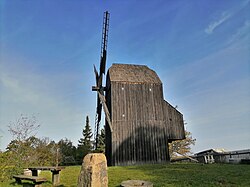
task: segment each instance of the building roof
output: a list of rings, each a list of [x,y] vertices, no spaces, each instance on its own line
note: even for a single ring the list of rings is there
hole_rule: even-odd
[[[109,69],[108,71],[111,83],[112,82],[116,82],[135,83],[147,83],[158,84],[162,84],[162,83],[155,71],[151,70],[151,69],[144,65],[123,64],[113,64]]]
[[[205,150],[197,153],[194,155],[200,155],[215,154],[220,154],[226,152],[222,150],[224,149],[207,149],[209,150]]]
[[[199,155],[215,154],[239,154],[250,153],[250,149],[239,150],[233,151],[227,151],[224,149],[207,149],[209,150],[202,151],[195,154],[196,155],[198,156]]]

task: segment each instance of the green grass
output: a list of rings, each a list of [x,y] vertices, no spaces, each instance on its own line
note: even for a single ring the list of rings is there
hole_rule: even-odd
[[[178,186],[176,187],[187,186],[218,186],[227,187],[250,186],[250,165],[217,164],[209,164],[205,165],[201,164],[181,163],[177,164],[153,165],[134,166],[120,167],[108,167],[109,181],[109,187],[118,187],[122,181],[136,179],[141,180],[145,180],[153,182],[154,187],[171,187]],[[70,187],[77,186],[77,181],[80,170],[80,166],[70,166],[61,171],[60,175],[61,181],[61,187]],[[50,180],[42,186],[47,187],[52,186],[51,179],[51,174],[49,171],[45,171],[40,174]],[[0,183],[0,187],[13,187],[14,181],[10,181],[7,183]],[[18,187],[23,185],[15,185]]]
[[[144,180],[152,181],[155,187],[180,186],[244,186],[250,186],[250,165],[231,165],[227,164],[223,165],[217,164],[208,165],[198,164],[169,164],[165,165],[150,165],[127,167],[117,167],[109,168],[109,178],[110,186],[117,186],[124,180],[137,179]]]

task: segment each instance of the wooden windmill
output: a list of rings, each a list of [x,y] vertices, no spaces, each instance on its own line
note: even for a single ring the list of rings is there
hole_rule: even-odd
[[[106,118],[105,132],[106,138],[106,142],[105,153],[108,161],[108,165],[128,165],[150,163],[158,163],[170,161],[168,147],[168,143],[174,140],[185,139],[184,128],[183,115],[172,106],[168,102],[164,100],[162,83],[157,74],[152,70],[146,66],[142,65],[120,64],[113,64],[109,69],[106,75],[106,87],[102,86],[102,74],[105,74],[106,52],[105,46],[103,44],[99,75],[95,67],[96,81],[96,86],[91,90],[98,91],[96,126],[100,124],[102,106],[103,106]],[[102,43],[107,44],[107,31],[109,15],[106,11],[103,19],[108,21],[103,24],[103,37]]]

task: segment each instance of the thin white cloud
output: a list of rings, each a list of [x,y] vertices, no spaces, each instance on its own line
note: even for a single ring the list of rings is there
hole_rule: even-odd
[[[250,1],[250,0],[245,0],[247,1],[244,1],[238,6],[232,8],[232,9],[222,12],[222,15],[221,13],[220,17],[213,21],[206,27],[205,32],[208,34],[212,34],[216,28],[220,26],[230,18],[235,15],[235,14],[248,6],[248,5]]]
[[[218,20],[211,22],[205,30],[206,33],[208,34],[212,34],[214,30],[226,21],[233,15],[227,12],[223,12],[221,16]]]

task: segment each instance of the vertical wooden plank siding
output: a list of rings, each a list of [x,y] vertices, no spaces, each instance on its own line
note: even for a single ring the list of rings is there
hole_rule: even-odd
[[[178,111],[163,99],[162,84],[134,84],[122,82],[109,82],[109,89],[106,93],[106,97],[108,104],[109,111],[111,111],[111,118],[113,130],[111,134],[110,129],[106,128],[107,137],[106,138],[106,154],[109,165],[129,165],[133,164],[156,163],[165,162],[169,161],[168,144],[169,140],[181,139],[184,138],[183,117]]]
[[[106,90],[106,99],[108,108],[111,114],[111,119],[113,131],[112,134],[107,124],[106,125],[106,150],[105,150],[108,162],[108,165],[126,165],[150,163],[158,163],[170,161],[169,160],[168,142],[175,140],[184,138],[184,127],[182,114],[167,102],[163,99],[163,91],[162,84],[156,73],[145,66],[131,65],[121,65],[118,64],[110,67],[113,81],[109,71],[107,75]]]

